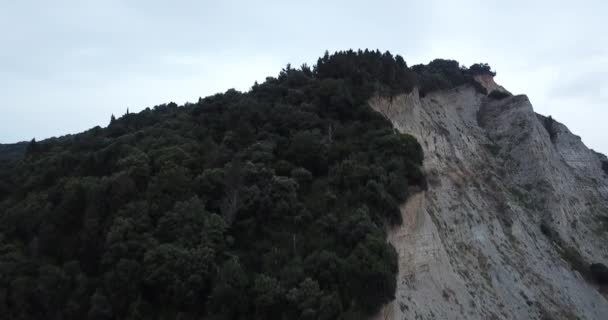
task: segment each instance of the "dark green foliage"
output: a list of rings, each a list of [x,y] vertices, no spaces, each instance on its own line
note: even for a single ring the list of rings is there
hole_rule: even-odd
[[[486,90],[474,79],[474,75],[480,75],[487,74],[492,76],[496,75],[491,70],[490,66],[486,64],[475,64],[468,68],[459,65],[456,60],[435,59],[427,65],[416,65],[411,68],[416,73],[417,81],[420,90],[420,94],[423,96],[430,92],[438,90],[444,90],[467,84],[472,85],[479,93],[486,94]]]
[[[314,69],[315,75],[321,78],[341,79],[358,87],[357,91],[352,94],[363,96],[367,96],[373,93],[395,94],[405,92],[410,92],[415,86],[419,87],[422,97],[432,91],[449,89],[466,84],[471,85],[480,93],[487,94],[486,90],[473,77],[477,75],[484,75],[495,76],[496,74],[487,63],[477,63],[468,68],[461,66],[454,60],[436,59],[425,65],[415,65],[410,69],[400,55],[393,57],[390,52],[381,53],[380,51],[359,50],[357,51],[349,50],[331,55],[327,52],[323,57],[319,59]]]
[[[40,152],[40,148],[36,140],[34,139],[32,139],[28,144],[26,148],[25,153],[27,155],[34,155],[39,152]]]
[[[490,143],[482,145],[494,156],[497,156],[500,152],[501,148],[500,145],[499,145],[495,143]]]
[[[437,59],[432,61],[427,65],[415,65],[412,69],[417,73],[420,90],[420,94],[423,96],[432,91],[448,89],[465,84],[467,81],[465,74],[457,61],[451,60]]]
[[[485,75],[496,76],[496,72],[492,71],[490,66],[486,63],[477,63],[472,65],[471,65],[468,70],[470,74],[475,75]]]
[[[542,120],[543,125],[548,133],[550,137],[550,140],[553,141],[555,140],[557,136],[557,132],[555,126],[556,121],[551,117],[553,116],[543,117],[545,116],[540,116]]]
[[[608,285],[608,267],[601,263],[592,263],[589,268],[591,275],[596,282],[597,283],[601,285]]]
[[[554,241],[556,241],[558,236],[556,232],[545,222],[543,222],[540,224],[540,228],[541,232],[551,240]]]
[[[94,128],[79,134],[29,143],[25,158],[0,162],[0,313],[8,319],[343,319],[366,318],[395,296],[397,253],[385,240],[385,226],[401,221],[399,206],[414,189],[424,188],[425,182],[421,169],[423,151],[413,137],[395,132],[389,121],[369,108],[367,101],[374,93],[388,96],[408,92],[421,81],[425,91],[448,88],[469,82],[471,75],[454,61],[438,60],[412,71],[400,56],[366,50],[340,52],[322,57],[315,66],[295,69],[288,65],[275,79],[271,77],[245,94],[232,90],[179,107],[174,102],[112,119],[108,128]]]
[[[330,55],[327,51],[324,56],[319,59],[314,69],[315,76],[322,78],[342,79],[357,87],[358,91],[352,93],[361,97],[368,96],[375,91],[379,91],[394,94],[404,92],[410,92],[416,83],[415,74],[408,68],[406,63],[402,57],[398,55],[394,57],[390,52],[370,51],[366,49],[356,51],[350,50]]]
[[[559,249],[559,252],[561,256],[570,266],[573,270],[578,272],[587,279],[590,279],[589,266],[588,264],[581,255],[576,248],[571,247],[562,245]]]
[[[494,90],[490,92],[491,93],[487,96],[493,99],[500,100],[504,99],[511,96],[509,93],[502,91],[496,90]]]
[[[7,160],[13,160],[21,158],[25,153],[28,143],[26,142],[20,142],[22,143],[8,144],[0,144],[0,161]]]
[[[593,263],[589,264],[579,252],[576,248],[566,244],[562,239],[556,230],[553,229],[550,225],[543,221],[540,226],[541,231],[550,241],[555,247],[557,251],[565,262],[567,262],[571,269],[578,272],[581,276],[589,282],[600,286],[604,288],[608,285],[608,267],[601,263]]]

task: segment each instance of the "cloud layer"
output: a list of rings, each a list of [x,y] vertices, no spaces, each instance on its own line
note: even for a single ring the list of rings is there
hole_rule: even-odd
[[[539,113],[550,115],[569,126],[574,133],[581,135],[586,145],[608,154],[608,141],[603,133],[608,112],[608,28],[602,20],[608,9],[606,1],[555,2],[550,1],[465,1],[449,4],[444,1],[306,1],[172,1],[65,1],[25,1],[3,1],[0,5],[0,98],[0,143],[43,138],[78,132],[96,125],[106,125],[111,114],[121,115],[128,108],[133,111],[169,101],[181,103],[231,88],[247,90],[253,82],[275,74],[286,64],[313,63],[323,52],[351,48],[378,48],[403,55],[409,64],[425,63],[437,57],[456,59],[466,66],[476,62],[489,62],[498,72],[497,81],[514,93],[527,93]]]

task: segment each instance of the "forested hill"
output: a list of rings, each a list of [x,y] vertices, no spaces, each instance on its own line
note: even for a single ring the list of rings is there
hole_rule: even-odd
[[[320,58],[315,66],[295,69],[288,65],[275,79],[271,77],[244,93],[231,90],[182,106],[170,103],[111,120],[107,128],[97,127],[79,134],[29,143],[24,158],[12,160],[0,159],[0,314],[9,319],[356,319],[369,316],[395,295],[397,260],[396,252],[385,240],[385,226],[400,223],[399,205],[413,192],[426,186],[421,169],[423,150],[412,136],[397,133],[383,116],[371,110],[366,102],[374,94],[388,96],[411,91],[417,85],[422,93],[471,83],[473,74],[491,72],[486,64],[463,69],[456,61],[436,60],[428,65],[408,67],[402,57],[368,50],[340,52]]]
[[[3,160],[10,160],[22,158],[24,154],[28,143],[22,142],[19,143],[11,144],[0,144],[0,161]]]

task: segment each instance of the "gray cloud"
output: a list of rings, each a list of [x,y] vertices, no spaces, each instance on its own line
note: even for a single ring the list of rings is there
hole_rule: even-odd
[[[434,1],[258,1],[202,1],[186,0],[169,2],[157,0],[55,1],[10,0],[0,3],[0,96],[4,99],[0,105],[0,143],[74,133],[96,125],[105,125],[111,113],[122,114],[128,106],[133,111],[172,100],[181,103],[233,87],[246,91],[253,82],[275,74],[287,63],[312,63],[327,49],[331,51],[350,48],[378,48],[403,55],[409,64],[425,63],[437,57],[453,58],[467,65],[477,62],[489,62],[498,72],[497,80],[511,91],[528,94],[538,112],[551,115],[565,123],[595,149],[608,153],[608,141],[601,136],[607,101],[606,60],[608,49],[603,13],[608,12],[608,5],[602,1],[557,2],[553,1],[491,1],[471,0],[458,2]]]

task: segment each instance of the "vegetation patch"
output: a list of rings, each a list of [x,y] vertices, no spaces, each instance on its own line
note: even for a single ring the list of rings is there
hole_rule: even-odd
[[[27,142],[19,142],[21,143],[9,144],[0,144],[0,161],[14,160],[21,158],[24,154],[27,146]]]
[[[498,100],[501,100],[511,96],[509,93],[502,91],[497,90],[493,90],[488,96],[490,98]]]
[[[569,263],[570,267],[574,270],[578,271],[584,278],[589,279],[591,278],[590,275],[589,265],[585,261],[578,251],[574,248],[569,246],[562,246],[559,251],[562,259]]]
[[[543,222],[540,226],[542,233],[549,238],[556,248],[561,256],[561,258],[569,264],[572,269],[580,273],[582,277],[586,279],[589,282],[600,286],[600,288],[605,289],[608,284],[608,267],[601,263],[595,263],[589,264],[576,249],[565,244],[556,231],[547,224]]]
[[[589,269],[592,276],[597,283],[601,285],[608,285],[608,267],[601,263],[594,263],[590,265]]]
[[[497,156],[500,152],[501,148],[500,145],[499,145],[495,143],[490,143],[482,145],[494,156]]]
[[[416,65],[411,68],[416,73],[417,85],[420,89],[420,95],[424,96],[428,93],[437,90],[442,90],[451,89],[461,85],[467,84],[472,86],[481,94],[487,94],[487,90],[478,82],[474,79],[474,75],[487,74],[494,76],[496,73],[491,71],[489,64],[475,64],[468,68],[459,65],[456,60],[435,59],[427,65]]]
[[[543,115],[542,120],[542,122],[544,127],[548,133],[552,142],[555,141],[555,140],[557,136],[557,132],[555,127],[556,121],[551,117],[553,116],[544,117]]]

